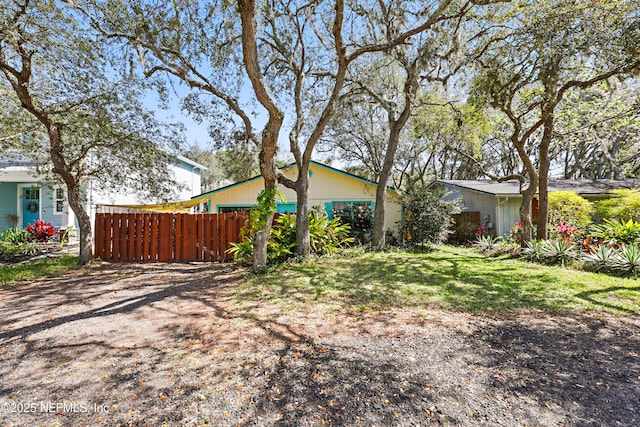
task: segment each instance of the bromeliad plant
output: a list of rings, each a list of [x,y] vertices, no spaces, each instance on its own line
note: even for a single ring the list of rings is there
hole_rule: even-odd
[[[37,242],[46,242],[50,240],[54,236],[55,232],[53,224],[49,222],[45,223],[42,219],[38,219],[33,223],[27,226],[26,229]]]

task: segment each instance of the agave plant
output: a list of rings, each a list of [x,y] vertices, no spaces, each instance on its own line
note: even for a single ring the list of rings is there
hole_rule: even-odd
[[[557,241],[543,241],[540,250],[542,258],[545,262],[552,264],[559,264],[564,265],[577,259],[579,253],[576,248],[575,244],[568,243],[562,239]]]
[[[616,260],[619,255],[619,251],[615,248],[610,247],[606,245],[598,245],[593,247],[591,252],[582,254],[581,259],[586,265],[590,269],[597,272],[609,271],[613,266]]]
[[[496,251],[500,248],[502,242],[502,238],[489,235],[485,236],[478,236],[475,242],[474,241],[474,246],[479,249],[483,253],[490,253]]]
[[[640,245],[623,245],[619,250],[617,255],[614,258],[612,262],[612,268],[625,274],[630,275],[636,275],[640,274]]]
[[[526,247],[521,249],[520,253],[522,254],[524,258],[533,261],[539,262],[543,260],[543,252],[542,250],[544,246],[545,240],[532,240],[526,242]]]

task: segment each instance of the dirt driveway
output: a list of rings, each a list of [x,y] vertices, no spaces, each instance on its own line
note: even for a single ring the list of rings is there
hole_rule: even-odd
[[[99,264],[84,272],[75,271],[60,278],[0,287],[0,426],[229,425],[302,425],[603,426],[640,426],[640,319],[590,315],[556,316],[525,314],[504,321],[436,310],[396,310],[362,315],[306,310],[283,310],[266,302],[237,297],[234,285],[246,273],[230,265],[133,265]]]

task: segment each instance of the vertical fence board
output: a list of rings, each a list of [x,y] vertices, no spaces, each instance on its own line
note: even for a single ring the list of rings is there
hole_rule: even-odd
[[[226,254],[224,253],[226,245],[225,243],[226,239],[226,221],[229,214],[221,214],[218,218],[218,224],[219,238],[217,243],[218,245],[217,251],[218,253],[218,259],[225,259]]]
[[[182,250],[183,248],[182,244],[183,230],[182,228],[183,222],[182,219],[184,218],[180,215],[175,215],[175,223],[174,228],[175,232],[174,236],[175,242],[174,258],[171,261],[182,261]]]
[[[171,214],[158,214],[158,261],[163,262],[170,262],[172,258],[172,247],[173,219],[171,218]]]
[[[106,233],[104,229],[104,216],[101,214],[96,214],[95,226],[94,235],[95,243],[94,256],[104,259],[104,241],[103,237]]]
[[[135,261],[135,240],[136,236],[135,221],[135,214],[127,214],[127,257],[127,261]]]
[[[149,220],[150,220],[151,230],[149,237],[150,241],[150,245],[149,254],[150,255],[149,262],[157,262],[159,259],[159,218],[157,214],[151,214]]]
[[[193,215],[185,214],[183,218],[185,227],[185,234],[183,237],[184,247],[183,245],[185,255],[186,257],[186,261],[194,261],[198,260],[197,252],[198,250],[198,235],[196,227],[197,221],[197,216]]]
[[[218,222],[219,216],[217,215],[210,218],[211,224],[211,229],[212,233],[210,238],[211,240],[211,247],[210,252],[211,256],[211,260],[219,260],[219,236],[220,234]]]
[[[110,217],[105,218],[105,260],[113,260],[113,246],[114,234],[113,229],[114,225],[114,219],[112,215],[108,216]]]
[[[145,229],[144,222],[144,214],[135,214],[136,233],[135,244],[134,256],[134,260],[139,262],[144,260],[142,253],[143,244],[144,240]]]
[[[150,257],[149,255],[150,237],[151,228],[149,218],[149,214],[141,214],[141,225],[142,233],[141,238],[142,242],[141,246],[140,259],[143,262],[148,262]]]

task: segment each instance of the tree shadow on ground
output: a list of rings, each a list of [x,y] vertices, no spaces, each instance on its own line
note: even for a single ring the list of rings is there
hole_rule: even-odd
[[[486,367],[494,371],[495,375],[488,386],[500,393],[519,396],[535,402],[539,405],[557,405],[565,411],[572,425],[589,426],[616,425],[640,425],[640,414],[638,410],[640,402],[640,331],[638,324],[614,323],[596,317],[573,315],[557,319],[532,319],[528,322],[503,322],[485,325],[470,337],[472,346],[487,349]]]
[[[286,303],[295,303],[323,302],[347,309],[357,307],[366,308],[421,306],[429,305],[442,306],[465,312],[484,314],[509,314],[522,310],[539,310],[552,313],[572,311],[588,302],[592,309],[598,306],[610,311],[633,314],[640,311],[640,307],[630,299],[623,304],[615,298],[622,293],[638,293],[639,288],[633,280],[627,288],[623,286],[602,290],[581,292],[582,284],[575,284],[577,290],[562,288],[552,270],[533,266],[524,275],[493,259],[454,255],[432,261],[438,255],[428,255],[421,257],[393,254],[387,257],[363,258],[355,262],[349,260],[332,262],[332,269],[322,269],[312,263],[286,266],[296,280],[280,280],[281,270],[271,280],[256,279],[239,291],[248,299],[280,300]],[[595,293],[600,293],[601,298],[592,298]]]
[[[374,313],[356,318],[347,315],[299,310],[284,311],[267,301],[253,300],[237,290],[243,273],[225,265],[161,265],[151,267],[135,265],[102,265],[85,277],[70,276],[13,288],[0,305],[0,318],[11,320],[0,328],[0,363],[8,368],[1,375],[0,400],[22,402],[82,402],[106,405],[109,411],[9,413],[6,425],[52,424],[57,419],[65,425],[187,425],[209,423],[228,425],[522,425],[614,425],[617,421],[637,426],[638,381],[639,326],[630,324],[618,329],[589,317],[575,317],[545,322],[480,320],[460,315],[452,321],[447,313],[437,312],[438,321],[409,321],[390,312]],[[452,262],[446,271],[429,272],[446,283],[459,267]],[[353,295],[354,301],[366,303],[364,286]]]

